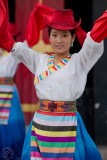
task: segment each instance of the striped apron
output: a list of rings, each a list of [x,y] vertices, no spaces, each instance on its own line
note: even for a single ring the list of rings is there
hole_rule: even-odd
[[[0,76],[0,124],[7,125],[8,123],[9,116],[10,112],[11,102],[13,95],[13,86],[14,82],[13,78],[9,78],[9,77],[7,78],[3,77],[1,78]]]
[[[35,113],[32,124],[31,139],[31,160],[74,160],[75,148],[76,143],[77,125],[76,109],[76,105],[75,102],[65,101],[67,102],[59,101],[54,101],[44,100],[40,100],[40,108]]]

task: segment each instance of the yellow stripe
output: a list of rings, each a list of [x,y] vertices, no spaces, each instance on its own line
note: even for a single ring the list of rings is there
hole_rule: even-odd
[[[46,72],[44,72],[42,76],[43,76],[43,80],[46,76]]]
[[[12,94],[1,94],[0,92],[0,98],[12,98]]]
[[[22,108],[23,112],[35,112],[39,107],[39,101],[38,103],[32,104],[22,104]]]
[[[35,82],[37,84],[39,81],[38,77],[36,76],[34,80],[34,84]]]
[[[32,130],[36,132],[36,134],[50,137],[67,137],[74,136],[75,138],[76,134],[76,131],[62,131],[64,132],[60,131],[56,132],[57,131],[52,132],[54,131],[48,131],[40,130],[36,128],[35,128],[33,125]]]
[[[53,67],[49,69],[51,72],[55,72],[56,71]]]

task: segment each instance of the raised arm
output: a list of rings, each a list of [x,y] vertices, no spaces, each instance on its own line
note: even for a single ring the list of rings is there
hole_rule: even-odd
[[[83,68],[88,74],[89,71],[94,65],[102,55],[104,50],[103,41],[107,36],[107,9],[95,22],[91,31],[91,32],[88,33],[86,38],[85,40],[82,48],[78,54],[77,62],[78,61],[80,61],[81,66],[79,66],[79,68]],[[78,62],[77,63],[78,65]]]

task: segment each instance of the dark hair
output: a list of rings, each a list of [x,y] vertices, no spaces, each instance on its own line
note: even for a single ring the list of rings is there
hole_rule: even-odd
[[[74,36],[75,32],[75,29],[71,30],[69,30],[71,34],[71,36]],[[49,37],[52,29],[51,27],[48,27],[48,35]]]

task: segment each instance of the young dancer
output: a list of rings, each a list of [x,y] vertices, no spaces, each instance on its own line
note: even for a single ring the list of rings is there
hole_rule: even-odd
[[[32,122],[31,133],[28,137],[30,136],[31,144],[29,148],[30,158],[26,156],[26,159],[39,160],[45,160],[49,159],[54,160],[75,160],[102,160],[101,156],[95,144],[87,132],[81,117],[76,108],[76,101],[82,94],[85,88],[87,76],[90,70],[102,55],[103,53],[103,41],[101,41],[107,37],[106,28],[107,30],[107,11],[105,11],[101,17],[96,21],[91,31],[87,33],[87,36],[85,40],[82,48],[79,52],[72,55],[69,54],[69,50],[74,41],[75,41],[76,31],[80,24],[81,20],[76,21],[72,10],[69,9],[65,10],[55,10],[52,16],[51,20],[45,17],[45,21],[49,30],[49,38],[50,44],[54,51],[54,55],[49,55],[41,53],[36,52],[28,48],[20,42],[14,44],[14,42],[8,47],[13,48],[11,52],[13,56],[16,60],[25,64],[28,69],[35,75],[34,83],[38,98],[39,98],[40,104],[39,110],[35,112]],[[26,146],[25,148],[24,153],[26,150]]]

